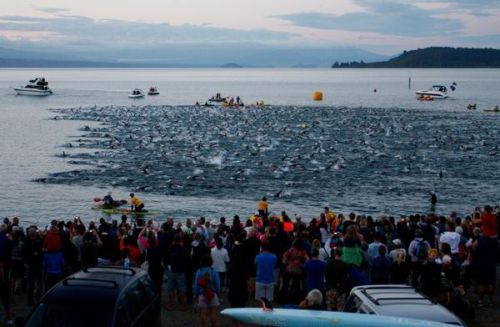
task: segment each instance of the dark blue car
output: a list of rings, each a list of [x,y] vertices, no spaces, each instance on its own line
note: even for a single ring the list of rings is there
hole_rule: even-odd
[[[27,318],[24,325],[30,327],[48,326],[53,327],[70,326],[74,327],[123,326],[161,326],[161,309],[159,294],[147,272],[137,268],[105,267],[86,268],[70,276],[57,284],[48,291]]]

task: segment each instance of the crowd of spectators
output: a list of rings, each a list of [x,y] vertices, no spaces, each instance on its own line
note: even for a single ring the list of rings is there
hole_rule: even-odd
[[[269,215],[265,198],[259,204],[259,212],[243,221],[235,215],[229,224],[224,217],[211,221],[201,218],[179,222],[169,218],[159,225],[145,220],[144,216],[130,217],[122,216],[120,221],[115,220],[84,223],[79,217],[69,221],[53,221],[47,226],[22,226],[19,218],[5,219],[0,228],[0,295],[7,320],[12,320],[11,305],[12,294],[24,293],[27,305],[32,306],[39,301],[44,292],[66,276],[83,268],[104,265],[132,266],[147,269],[153,281],[166,298],[166,310],[179,306],[194,304],[199,310],[202,325],[215,325],[217,307],[225,300],[230,307],[243,307],[256,304],[255,300],[265,299],[278,304],[327,310],[341,310],[351,287],[366,284],[409,284],[452,309],[456,309],[454,298],[456,294],[462,295],[477,285],[479,307],[492,306],[496,283],[496,267],[499,257],[498,230],[500,215],[498,207],[477,208],[468,216],[415,215],[395,218],[337,214],[326,208],[316,217],[306,221],[296,215],[293,220],[284,212],[279,215]]]

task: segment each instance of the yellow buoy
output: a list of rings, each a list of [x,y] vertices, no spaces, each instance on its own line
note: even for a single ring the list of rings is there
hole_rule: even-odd
[[[312,99],[315,101],[322,101],[323,99],[323,93],[319,91],[315,91],[312,96]]]

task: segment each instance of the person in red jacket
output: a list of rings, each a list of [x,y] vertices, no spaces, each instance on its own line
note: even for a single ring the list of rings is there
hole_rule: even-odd
[[[498,231],[497,218],[493,212],[492,207],[487,205],[482,212],[480,218],[475,217],[473,220],[473,224],[480,225],[482,233],[485,237],[498,238]]]
[[[52,224],[49,230],[45,236],[43,243],[43,247],[44,251],[49,252],[57,252],[61,251],[61,238],[59,234],[59,230],[57,226],[54,224]]]

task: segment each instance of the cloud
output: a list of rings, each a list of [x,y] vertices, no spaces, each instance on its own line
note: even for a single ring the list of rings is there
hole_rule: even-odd
[[[457,13],[465,13],[469,15],[480,17],[485,16],[489,16],[493,15],[492,10],[499,10],[499,0],[418,0],[417,3],[419,5],[424,5],[429,4],[433,5],[437,4],[442,6],[443,5],[447,6],[447,11]]]
[[[445,3],[449,3],[454,5],[458,7],[469,8],[483,8],[498,7],[498,0],[419,0],[419,2],[431,2],[435,3],[438,2]]]
[[[457,38],[456,41],[457,45],[464,44],[468,44],[469,46],[482,47],[486,47],[499,48],[500,46],[500,34],[490,34],[492,35],[468,36],[462,36]]]
[[[52,14],[57,14],[70,12],[71,11],[65,8],[49,7],[35,7],[38,11],[47,13]]]
[[[97,20],[82,16],[59,14],[60,10],[53,8],[58,13],[53,17],[0,16],[0,32],[15,31],[20,32],[24,31],[28,32],[41,31],[58,35],[57,42],[64,45],[74,45],[83,46],[87,44],[95,46],[122,46],[139,47],[177,43],[219,43],[242,42],[276,42],[291,38],[294,34],[264,30],[240,30],[197,25],[189,25],[175,26],[164,23],[154,23],[136,22],[112,19],[104,20]]]
[[[438,17],[437,14],[443,14],[446,12],[441,10],[433,11],[428,10],[399,1],[392,0],[388,1],[370,1],[364,0],[355,2],[363,7],[363,11],[349,13],[342,15],[337,15],[314,12],[302,13],[274,16],[276,18],[286,20],[297,26],[329,30],[342,30],[354,32],[373,32],[382,34],[415,37],[421,37],[443,35],[457,35],[464,27],[463,22],[457,19],[450,18]]]

